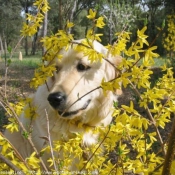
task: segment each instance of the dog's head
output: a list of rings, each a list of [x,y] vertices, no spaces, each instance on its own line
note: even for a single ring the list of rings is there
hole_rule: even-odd
[[[52,77],[52,82],[50,86],[50,93],[48,97],[48,100],[53,109],[57,111],[59,115],[63,118],[70,119],[77,117],[82,117],[88,121],[87,117],[88,118],[94,118],[102,114],[99,113],[106,107],[108,102],[115,100],[114,96],[105,97],[100,86],[101,82],[103,78],[107,81],[114,79],[116,75],[116,71],[114,67],[106,60],[91,62],[88,57],[83,55],[83,54],[76,51],[71,47],[67,50],[62,50],[61,54],[64,57],[60,60],[56,59],[56,71],[53,78]],[[93,46],[96,51],[103,54],[105,58],[115,65],[120,63],[121,58],[119,57],[113,58],[109,56],[106,58],[108,52],[106,48],[102,45],[96,41],[94,41]],[[80,40],[75,42],[81,42]],[[108,92],[111,94],[113,92]]]

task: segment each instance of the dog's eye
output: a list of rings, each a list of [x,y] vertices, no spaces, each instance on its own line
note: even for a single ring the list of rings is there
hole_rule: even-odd
[[[56,70],[56,73],[58,73],[60,69],[60,67],[59,66],[55,66]]]
[[[77,70],[81,72],[81,71],[85,71],[89,69],[90,69],[90,67],[81,63],[78,63],[77,68]]]

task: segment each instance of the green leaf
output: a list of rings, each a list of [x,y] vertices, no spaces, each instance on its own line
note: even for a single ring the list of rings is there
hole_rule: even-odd
[[[11,63],[12,62],[11,59],[8,59],[7,62],[8,67]]]
[[[116,109],[118,106],[118,102],[117,101],[113,101],[113,105]]]
[[[147,16],[144,20],[144,25],[145,27],[148,23]]]
[[[22,135],[25,136],[23,137],[27,139],[29,137],[29,133],[27,132],[23,132]]]
[[[12,51],[12,47],[10,46],[9,45],[7,49],[10,54]]]
[[[162,30],[165,26],[165,19],[163,19],[162,24]]]

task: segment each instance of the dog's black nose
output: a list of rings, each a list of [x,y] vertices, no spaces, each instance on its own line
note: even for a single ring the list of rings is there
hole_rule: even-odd
[[[60,92],[55,92],[57,93],[53,93],[49,94],[48,99],[49,102],[52,107],[56,109],[60,109],[64,108],[66,100],[66,95],[64,93]]]

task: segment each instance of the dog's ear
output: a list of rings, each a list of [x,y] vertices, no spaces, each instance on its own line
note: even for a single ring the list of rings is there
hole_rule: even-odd
[[[119,66],[122,61],[122,57],[117,55],[118,56],[112,57],[112,62],[113,64],[116,68],[116,77],[118,77],[120,73],[118,66]]]
[[[111,56],[110,59],[111,63],[115,66],[118,67],[122,61],[122,57],[118,55],[114,56]]]
[[[115,92],[116,95],[119,96],[123,94],[123,93],[122,89],[117,89]],[[122,88],[122,87],[121,86],[121,88]]]
[[[122,61],[122,57],[117,55],[118,56],[112,56],[110,54],[106,60],[105,59],[106,63],[106,71],[107,71],[109,75],[108,74],[109,80],[112,79],[113,79],[119,76],[120,75],[120,71],[118,67],[119,67],[119,66]]]
[[[114,65],[119,66],[122,61],[122,57],[117,55],[117,56],[112,57],[114,60]]]

